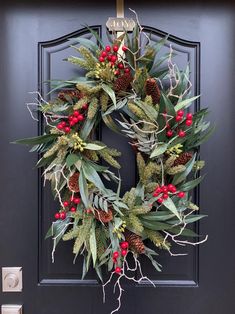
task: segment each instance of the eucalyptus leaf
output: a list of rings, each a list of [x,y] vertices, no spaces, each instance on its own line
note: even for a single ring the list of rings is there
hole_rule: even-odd
[[[175,107],[175,110],[178,111],[182,109],[184,109],[188,107],[192,102],[200,97],[200,95],[187,99],[186,99],[177,103]]]
[[[72,153],[68,155],[66,159],[66,163],[67,167],[71,167],[73,165],[78,161],[80,160],[80,157],[77,155],[73,153]]]
[[[163,201],[163,205],[167,208],[181,221],[182,219],[174,203],[170,197],[169,197]]]
[[[86,119],[81,130],[79,136],[80,134],[81,139],[86,140],[94,126],[94,125],[97,120],[97,115],[96,115],[91,119]]]
[[[195,222],[205,217],[207,217],[207,215],[189,215],[191,216],[187,216],[187,218],[183,219],[183,222],[188,224],[191,223]],[[176,220],[169,220],[168,223],[173,225],[178,223],[178,221]]]
[[[168,147],[168,143],[161,143],[157,144],[157,145],[152,152],[150,156],[150,158],[154,158],[161,155],[166,151]]]
[[[172,184],[176,185],[180,183],[185,180],[188,175],[191,171],[193,167],[196,157],[196,154],[194,154],[194,155],[190,161],[187,162],[185,166],[187,168],[182,172],[180,173],[175,175],[173,180]]]
[[[183,184],[179,187],[180,190],[186,192],[191,190],[197,186],[199,184],[200,184],[204,177],[205,176],[201,176],[193,180],[187,182]]]
[[[101,147],[101,145],[90,143],[88,143],[84,148],[84,149],[93,150],[101,150],[105,148],[107,146],[103,145]]]
[[[60,135],[56,134],[45,134],[47,135],[43,135],[29,138],[20,139],[13,142],[11,143],[15,144],[32,145],[36,145],[44,143],[47,143],[55,140]]]
[[[81,167],[79,178],[79,186],[81,198],[86,208],[89,208],[89,203],[88,192],[88,188],[86,179],[82,168]]]
[[[113,131],[118,134],[122,134],[120,130],[113,120],[111,116],[109,115],[105,116],[102,116],[102,118],[107,127]]]
[[[95,228],[95,224],[94,222],[90,231],[89,243],[92,256],[93,262],[94,267],[95,267],[97,256],[97,246],[96,239]]]
[[[104,91],[109,95],[115,107],[116,107],[116,96],[114,90],[108,85],[103,83],[101,86]]]
[[[92,166],[87,163],[83,161],[81,169],[82,167],[85,176],[87,180],[88,180],[93,183],[96,187],[102,191],[102,190],[106,190],[105,189],[104,185],[97,172]]]

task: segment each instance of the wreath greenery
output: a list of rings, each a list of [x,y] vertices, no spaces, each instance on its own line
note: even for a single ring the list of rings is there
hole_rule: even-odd
[[[97,41],[98,45],[94,41],[83,38],[77,38],[78,45],[72,46],[80,56],[71,56],[66,60],[86,70],[86,74],[75,79],[58,82],[52,92],[60,91],[51,101],[45,101],[40,97],[37,108],[46,120],[44,134],[36,137],[16,141],[16,143],[32,145],[31,151],[36,151],[42,154],[36,166],[44,168],[44,178],[50,181],[54,197],[59,200],[59,207],[55,215],[55,219],[46,237],[52,237],[54,242],[53,257],[56,246],[61,239],[74,241],[73,252],[76,256],[81,255],[84,261],[82,278],[84,278],[90,267],[94,268],[102,282],[102,266],[106,265],[111,274],[110,278],[104,285],[108,284],[115,275],[119,291],[118,306],[113,312],[120,308],[122,291],[120,280],[124,277],[137,282],[148,278],[142,275],[141,263],[137,257],[141,254],[149,258],[156,270],[161,272],[161,265],[155,260],[162,249],[175,256],[171,249],[172,242],[179,245],[195,245],[204,241],[196,242],[186,239],[199,236],[188,226],[205,216],[198,214],[199,208],[192,200],[192,190],[203,180],[198,171],[204,166],[204,162],[199,160],[198,148],[209,136],[213,129],[204,119],[208,112],[205,108],[194,113],[189,111],[189,107],[199,96],[191,97],[191,85],[188,66],[185,70],[179,70],[173,61],[174,55],[172,48],[164,55],[159,58],[159,50],[168,41],[166,37],[155,43],[144,33],[142,28],[138,23],[132,34],[123,33],[120,37],[109,35],[110,45],[105,46],[102,40],[93,30],[89,29]],[[139,178],[138,184],[123,195],[120,194],[121,177],[113,170],[122,168],[117,159],[122,153],[98,140],[95,131],[102,121],[113,131],[127,137],[135,152]],[[110,179],[118,183],[115,192],[109,188]],[[140,279],[130,276],[127,270],[133,272],[140,270]],[[127,256],[135,261],[135,268],[129,268]],[[146,44],[141,45],[141,37],[145,38]],[[149,248],[151,241],[154,247]]]

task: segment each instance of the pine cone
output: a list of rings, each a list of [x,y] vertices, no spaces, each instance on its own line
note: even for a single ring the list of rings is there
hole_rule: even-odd
[[[145,88],[146,94],[146,95],[150,95],[152,98],[153,103],[154,105],[159,103],[161,94],[160,90],[155,79],[151,78],[150,78],[146,80]]]
[[[59,91],[58,98],[61,100],[65,102],[69,101],[68,100],[68,97],[72,98],[71,99],[75,98],[79,99],[81,96],[80,92],[77,90],[65,90],[60,92]]]
[[[178,156],[174,162],[174,166],[185,165],[192,157],[194,155],[190,152],[184,152],[180,154],[179,157]]]
[[[109,209],[108,212],[106,212],[103,210],[96,210],[95,213],[95,218],[100,221],[104,223],[106,223],[110,222],[113,218],[113,213],[111,209]]]
[[[115,92],[126,91],[130,85],[131,81],[132,83],[133,78],[131,74],[132,73],[125,73],[118,78],[116,80],[114,84],[114,90],[117,91]]]
[[[129,231],[125,233],[125,238],[127,242],[128,242],[131,249],[135,252],[139,254],[143,254],[145,251],[144,243],[143,242],[141,238],[141,237],[136,234]]]
[[[73,192],[79,192],[79,186],[78,182],[79,176],[79,172],[75,172],[69,179],[69,189]]]

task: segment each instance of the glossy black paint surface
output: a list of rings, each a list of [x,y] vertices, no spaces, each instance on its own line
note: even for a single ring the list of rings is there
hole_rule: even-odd
[[[90,273],[85,282],[80,281],[81,263],[72,264],[71,244],[67,243],[58,246],[55,265],[50,262],[51,242],[42,239],[56,210],[50,196],[49,190],[42,190],[37,171],[34,166],[37,159],[37,155],[28,153],[27,148],[9,144],[13,139],[37,135],[40,126],[28,115],[25,103],[32,101],[32,95],[27,93],[42,88],[41,82],[48,78],[65,78],[73,76],[73,69],[62,60],[70,51],[65,40],[75,35],[88,36],[82,29],[84,24],[93,25],[104,36],[107,17],[115,15],[115,1],[90,2],[69,1],[65,2],[41,1],[15,1],[3,5],[0,14],[1,61],[0,68],[1,77],[0,92],[1,97],[0,136],[1,151],[0,158],[1,171],[0,180],[1,191],[0,244],[0,266],[23,266],[24,289],[22,293],[9,294],[0,292],[0,303],[24,303],[24,314],[47,314],[108,313],[115,305],[115,299],[109,289],[107,305],[102,305],[102,292],[94,274]],[[200,234],[209,234],[209,241],[198,249],[190,249],[187,257],[171,257],[165,254],[159,259],[164,266],[162,274],[156,273],[148,262],[144,262],[144,271],[159,285],[155,290],[143,284],[140,288],[126,284],[121,313],[176,314],[206,314],[210,312],[214,314],[233,314],[235,303],[233,296],[235,285],[235,253],[233,249],[233,233],[235,213],[233,208],[234,172],[233,158],[235,150],[235,143],[233,134],[235,110],[233,102],[235,97],[234,86],[235,65],[234,56],[234,26],[235,4],[225,2],[216,4],[182,1],[175,3],[163,3],[126,1],[126,13],[129,6],[137,11],[142,24],[146,26],[146,30],[155,32],[156,39],[167,33],[172,34],[171,43],[179,54],[178,61],[183,67],[190,60],[194,93],[201,92],[201,107],[209,106],[211,112],[210,119],[217,124],[217,130],[212,139],[201,148],[201,155],[208,163],[206,169],[207,175],[200,189],[200,202],[202,211],[210,216],[200,223]],[[122,150],[124,189],[136,183],[134,155],[126,140],[110,133],[107,129],[102,128],[102,140]]]

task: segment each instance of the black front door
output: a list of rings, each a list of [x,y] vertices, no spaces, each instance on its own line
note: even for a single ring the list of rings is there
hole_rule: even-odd
[[[27,92],[40,90],[44,96],[47,91],[42,82],[49,79],[63,79],[73,76],[73,68],[62,60],[70,54],[68,39],[79,36],[90,37],[82,25],[88,24],[105,38],[105,24],[109,16],[115,16],[115,2],[75,1],[19,1],[13,0],[3,5],[0,13],[1,63],[1,82],[0,86],[1,104],[0,126],[1,130],[1,173],[0,266],[23,266],[23,293],[0,293],[0,304],[24,304],[24,314],[94,314],[109,313],[116,305],[116,299],[111,290],[107,291],[107,303],[102,305],[102,289],[94,273],[90,273],[85,280],[81,282],[82,264],[78,261],[74,266],[70,243],[59,244],[55,257],[55,264],[51,263],[52,242],[43,240],[53,216],[54,206],[49,191],[42,189],[42,182],[34,165],[37,158],[36,154],[29,154],[26,148],[8,144],[15,139],[37,135],[40,125],[31,119],[24,104],[32,101],[32,95]],[[199,248],[191,247],[187,256],[174,257],[164,254],[159,261],[164,267],[162,273],[156,273],[149,264],[144,262],[143,270],[156,284],[156,290],[144,282],[140,286],[126,285],[120,313],[177,314],[233,314],[235,305],[233,294],[235,287],[235,252],[233,248],[233,228],[235,213],[233,208],[234,172],[233,162],[235,147],[233,135],[234,99],[235,46],[234,41],[235,32],[234,28],[235,4],[221,3],[217,5],[204,2],[182,1],[174,3],[148,1],[144,3],[133,1],[126,1],[126,15],[132,15],[128,10],[129,6],[137,11],[141,22],[156,41],[169,32],[169,43],[177,53],[177,59],[180,67],[190,63],[191,77],[195,94],[201,93],[201,107],[208,106],[211,113],[209,118],[217,123],[217,131],[211,140],[201,149],[201,157],[207,161],[206,173],[208,173],[197,196],[204,214],[209,214],[209,218],[203,220],[200,224],[200,234],[209,234],[209,240]],[[135,183],[135,167],[133,154],[126,141],[103,129],[102,140],[108,144],[114,144],[124,152],[121,161],[123,165],[124,190]]]

